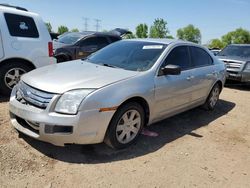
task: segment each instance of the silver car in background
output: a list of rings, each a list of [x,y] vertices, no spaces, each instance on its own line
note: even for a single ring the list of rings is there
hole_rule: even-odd
[[[10,100],[10,111],[11,121],[14,127],[21,132],[33,138],[61,146],[65,144],[91,144],[104,142],[115,149],[123,148],[135,142],[143,127],[159,121],[192,108],[203,105],[210,110],[214,109],[225,81],[225,67],[223,63],[213,56],[209,50],[193,43],[173,40],[157,39],[134,39],[116,42],[91,55],[89,58],[45,67],[31,72],[23,76],[19,84],[13,89]]]

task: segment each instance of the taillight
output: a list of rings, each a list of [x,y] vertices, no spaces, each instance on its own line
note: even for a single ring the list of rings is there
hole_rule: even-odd
[[[49,57],[52,57],[53,55],[53,43],[52,42],[48,42],[48,53]]]

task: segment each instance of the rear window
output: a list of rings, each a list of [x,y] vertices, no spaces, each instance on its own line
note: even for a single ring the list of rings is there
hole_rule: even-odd
[[[112,41],[110,42],[115,42],[120,40],[120,38],[116,37],[110,37],[108,38]]]
[[[39,36],[39,34],[35,23],[33,19],[33,18],[26,16],[19,15],[7,13],[4,14],[8,29],[11,36],[21,37],[38,38]]]
[[[74,33],[69,33],[63,34],[60,38],[59,36],[58,42],[66,44],[72,44],[76,43],[79,39],[83,37],[83,36],[82,34],[73,32]]]

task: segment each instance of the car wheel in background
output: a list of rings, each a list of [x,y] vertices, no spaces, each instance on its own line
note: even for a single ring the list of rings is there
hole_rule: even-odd
[[[126,147],[134,143],[138,137],[144,125],[145,114],[143,109],[142,106],[137,103],[133,102],[131,102],[124,105],[119,108],[118,109],[111,121],[108,129],[106,134],[105,143],[111,147],[117,149],[125,148]]]
[[[12,89],[19,81],[21,76],[26,73],[33,69],[32,68],[26,65],[16,62],[12,62],[14,63],[8,63],[0,67],[0,92],[5,95],[10,95]]]

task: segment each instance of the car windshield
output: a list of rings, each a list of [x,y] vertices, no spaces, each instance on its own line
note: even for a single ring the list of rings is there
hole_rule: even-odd
[[[69,33],[64,35],[58,39],[58,42],[66,44],[73,44],[80,39],[83,35],[79,33]]]
[[[250,46],[238,46],[230,45],[232,46],[228,46],[222,50],[222,51],[217,54],[217,56],[237,56],[246,58],[250,58]]]
[[[166,45],[165,44],[150,42],[135,41],[131,41],[125,40],[127,41],[122,41],[116,42],[112,44],[93,54],[87,58],[87,62],[88,61],[92,63],[117,68],[121,68],[126,70],[137,71],[145,71],[151,68],[159,57],[166,47]]]

